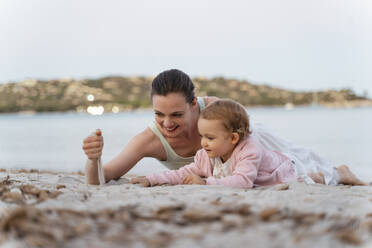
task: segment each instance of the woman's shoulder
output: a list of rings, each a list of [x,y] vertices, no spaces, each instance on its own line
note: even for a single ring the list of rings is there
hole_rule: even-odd
[[[220,98],[213,96],[202,96],[204,97],[200,97],[204,100],[205,106],[207,106],[213,102],[219,100]]]
[[[156,134],[149,128],[151,127],[147,127],[146,129],[136,135],[134,138],[142,141],[146,141],[146,142],[150,141],[156,137]]]
[[[166,157],[162,144],[160,140],[152,130],[148,127],[146,129],[134,136],[131,142],[131,144],[141,150],[146,156],[158,158]]]

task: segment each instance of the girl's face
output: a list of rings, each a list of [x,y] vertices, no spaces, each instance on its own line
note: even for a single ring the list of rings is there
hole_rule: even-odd
[[[210,158],[220,157],[223,162],[227,161],[230,158],[235,146],[239,140],[239,135],[235,132],[231,132],[227,130],[223,125],[222,120],[210,120],[199,118],[198,125],[198,129],[201,136],[201,145],[205,150]]]
[[[152,99],[155,116],[155,120],[164,136],[169,138],[173,138],[179,135],[184,132],[188,132],[196,123],[192,126],[193,119],[191,115],[191,110],[192,106],[196,104],[196,101],[191,104],[188,104],[183,94],[179,93],[170,93],[165,96],[157,95],[153,95]]]

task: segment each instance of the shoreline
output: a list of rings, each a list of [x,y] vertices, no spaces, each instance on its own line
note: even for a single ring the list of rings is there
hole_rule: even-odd
[[[297,109],[323,109],[328,110],[332,109],[336,110],[349,109],[353,110],[354,109],[367,109],[372,108],[372,101],[366,101],[366,104],[360,103],[362,104],[353,104],[348,102],[342,103],[328,103],[316,105],[295,105],[288,107],[285,105],[265,105],[245,106],[246,109],[280,109],[290,111]],[[31,110],[29,111],[7,112],[0,112],[0,116],[10,115],[29,116],[37,115],[70,114],[78,114],[90,116],[93,115],[85,111],[72,111],[74,110],[66,111],[45,111],[39,112]],[[152,111],[152,107],[142,108],[131,109],[120,111],[116,113],[112,112],[105,112],[101,115],[113,115],[127,113],[135,113],[148,112]]]
[[[111,181],[104,186],[86,185],[82,173],[63,173],[43,171],[9,170],[0,170],[0,216],[1,224],[0,247],[98,247],[184,247],[246,247],[250,246],[261,247],[356,247],[372,247],[372,186],[340,186],[310,185],[294,183],[248,189],[239,189],[217,186],[181,185],[144,188],[138,185],[127,184],[133,175],[127,175],[116,181]]]

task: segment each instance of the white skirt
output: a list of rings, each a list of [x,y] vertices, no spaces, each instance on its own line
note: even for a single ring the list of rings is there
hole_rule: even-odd
[[[325,184],[330,185],[337,185],[339,180],[339,176],[336,169],[332,166],[331,162],[321,157],[309,149],[296,145],[273,134],[273,132],[266,127],[260,123],[251,123],[251,127],[252,135],[255,136],[266,149],[274,151],[278,151],[282,153],[291,159],[294,165],[295,172],[300,181],[311,184],[315,183],[307,174],[311,172],[316,173],[321,172],[324,176]]]

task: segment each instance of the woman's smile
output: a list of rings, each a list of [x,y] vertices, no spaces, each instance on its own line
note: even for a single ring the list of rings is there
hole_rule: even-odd
[[[171,132],[175,131],[178,127],[178,125],[176,125],[172,127],[164,127],[164,128],[167,132]]]

